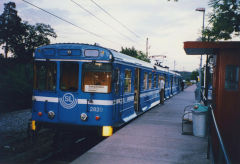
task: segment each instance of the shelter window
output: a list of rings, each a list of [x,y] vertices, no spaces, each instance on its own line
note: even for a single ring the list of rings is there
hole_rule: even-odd
[[[85,92],[105,93],[110,93],[111,91],[112,70],[112,65],[108,63],[84,63],[83,66],[83,73],[82,82],[83,80],[82,86],[82,90]]]
[[[34,89],[38,90],[55,91],[56,89],[56,79],[57,73],[56,75],[57,70],[57,66],[55,62],[35,62],[34,65]]]
[[[239,66],[229,65],[226,66],[225,75],[225,89],[230,90],[238,90],[239,76]]]
[[[152,87],[152,74],[150,72],[149,77],[149,89],[153,88]]]
[[[79,68],[79,64],[75,62],[61,62],[60,67],[60,89],[63,91],[76,91],[78,90]]]
[[[148,89],[147,88],[147,83],[148,75],[145,71],[144,76],[144,90]]]
[[[125,70],[125,79],[124,92],[127,93],[131,92],[131,75],[132,77],[131,72],[130,70]]]

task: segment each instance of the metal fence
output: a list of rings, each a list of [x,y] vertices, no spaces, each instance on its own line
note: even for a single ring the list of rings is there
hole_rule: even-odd
[[[215,117],[212,106],[210,104],[209,110],[210,108],[210,115],[212,116],[212,120],[211,123],[213,123],[214,127],[214,128],[216,131],[217,135],[220,145],[221,149],[223,153],[224,159],[226,163],[227,164],[231,164],[231,162],[227,153],[223,142],[222,137],[219,131],[219,130]],[[209,142],[209,146],[208,151],[210,148],[210,144]],[[208,158],[209,156],[209,150],[208,152]],[[210,138],[209,141],[210,142],[211,142]],[[210,134],[209,135],[210,137]]]

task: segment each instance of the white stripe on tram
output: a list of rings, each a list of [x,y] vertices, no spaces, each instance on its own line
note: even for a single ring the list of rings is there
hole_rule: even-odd
[[[45,102],[46,101],[51,102],[58,103],[58,98],[56,97],[52,97],[38,96],[33,96],[32,99],[34,101],[41,101]]]

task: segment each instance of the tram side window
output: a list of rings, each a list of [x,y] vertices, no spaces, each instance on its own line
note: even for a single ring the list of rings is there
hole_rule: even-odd
[[[230,90],[238,90],[239,80],[239,66],[229,65],[226,66],[225,75],[225,89]]]
[[[149,89],[152,89],[152,73],[150,73],[149,76]]]
[[[148,75],[145,71],[144,76],[144,90],[148,89],[147,88],[147,83]]]
[[[157,77],[155,73],[154,75],[154,88],[158,87],[157,86]]]
[[[115,75],[114,79],[115,77],[114,81],[115,80],[114,84],[115,82],[115,93],[118,94],[119,93],[119,89],[120,81],[119,83],[120,77],[119,78],[120,74],[120,70],[118,69],[116,69],[115,72],[114,76]]]
[[[79,69],[79,64],[75,62],[61,62],[60,67],[60,89],[64,91],[77,91],[78,89],[78,85]]]
[[[84,63],[82,69],[83,69],[82,84],[82,89],[84,92],[103,93],[110,93],[111,91],[112,72],[112,65],[108,63]]]
[[[53,91],[56,90],[56,78],[57,66],[55,62],[35,62],[34,65],[34,89],[39,90]]]
[[[166,75],[165,80],[165,87],[168,88],[169,86],[169,80]]]
[[[123,81],[125,81],[124,85],[125,83],[124,88],[124,92],[127,93],[131,92],[131,75],[132,77],[131,72],[130,70],[125,70],[125,80]]]

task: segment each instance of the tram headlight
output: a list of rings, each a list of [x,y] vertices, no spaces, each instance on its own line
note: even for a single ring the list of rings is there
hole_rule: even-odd
[[[86,121],[88,117],[86,113],[82,113],[80,117],[82,121]]]
[[[49,119],[53,119],[55,117],[55,113],[53,111],[49,111],[48,113],[48,117]]]

